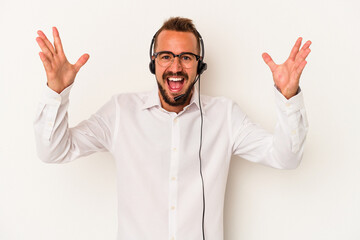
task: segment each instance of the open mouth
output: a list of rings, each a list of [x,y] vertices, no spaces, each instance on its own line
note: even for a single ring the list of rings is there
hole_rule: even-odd
[[[167,83],[170,91],[174,93],[177,93],[181,91],[184,85],[184,78],[180,77],[168,77],[167,79]]]

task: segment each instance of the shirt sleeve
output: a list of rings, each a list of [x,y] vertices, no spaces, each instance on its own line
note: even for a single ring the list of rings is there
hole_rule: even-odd
[[[302,91],[299,91],[298,94],[288,100],[275,88],[275,95],[278,121],[273,135],[252,122],[246,115],[242,113],[238,105],[234,104],[232,110],[233,148],[233,154],[241,157],[250,161],[281,169],[292,169],[298,166],[302,158],[304,147],[304,143],[308,129],[308,123],[305,110]]]
[[[62,163],[72,161],[79,157],[88,155],[98,151],[105,151],[110,150],[112,139],[112,126],[113,122],[112,118],[113,111],[110,111],[114,104],[110,101],[88,119],[71,128],[68,127],[68,116],[69,96],[72,84],[59,94],[55,92],[48,87],[45,88],[39,104],[34,123],[35,138],[38,156],[42,161],[52,163]]]

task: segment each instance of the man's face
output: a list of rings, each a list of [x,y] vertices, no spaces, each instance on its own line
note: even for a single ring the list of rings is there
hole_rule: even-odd
[[[197,63],[191,68],[184,68],[181,63],[179,58],[175,56],[174,62],[170,65],[166,67],[161,67],[155,59],[155,73],[159,89],[162,106],[166,109],[167,106],[181,106],[183,107],[189,103],[192,93],[192,84],[197,74]],[[155,52],[168,51],[178,54],[185,52],[190,52],[198,55],[197,40],[194,34],[190,32],[180,32],[168,30],[163,30],[158,36]],[[175,102],[174,97],[184,94],[186,95],[179,100]]]

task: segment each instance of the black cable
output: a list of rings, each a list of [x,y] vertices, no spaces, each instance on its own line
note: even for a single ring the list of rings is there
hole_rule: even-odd
[[[203,116],[201,104],[200,95],[200,74],[198,77],[198,94],[199,106],[201,118],[201,124],[200,139],[199,154],[200,170],[200,174],[202,182],[203,203],[202,224],[202,230],[203,240],[205,240],[204,225],[205,207],[205,199],[204,186],[204,182],[202,172],[202,163],[201,158],[202,140],[203,121]]]

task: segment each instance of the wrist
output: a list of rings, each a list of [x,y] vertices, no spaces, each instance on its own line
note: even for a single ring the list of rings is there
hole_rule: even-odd
[[[69,86],[71,85],[71,84],[67,86],[64,86],[52,83],[53,82],[48,81],[47,84],[48,87],[52,90],[58,93],[59,94],[65,89]]]
[[[274,84],[275,88],[287,99],[289,99],[296,95],[300,92],[300,87],[298,86],[296,90],[292,89],[283,89],[283,90],[279,88],[276,84]]]

